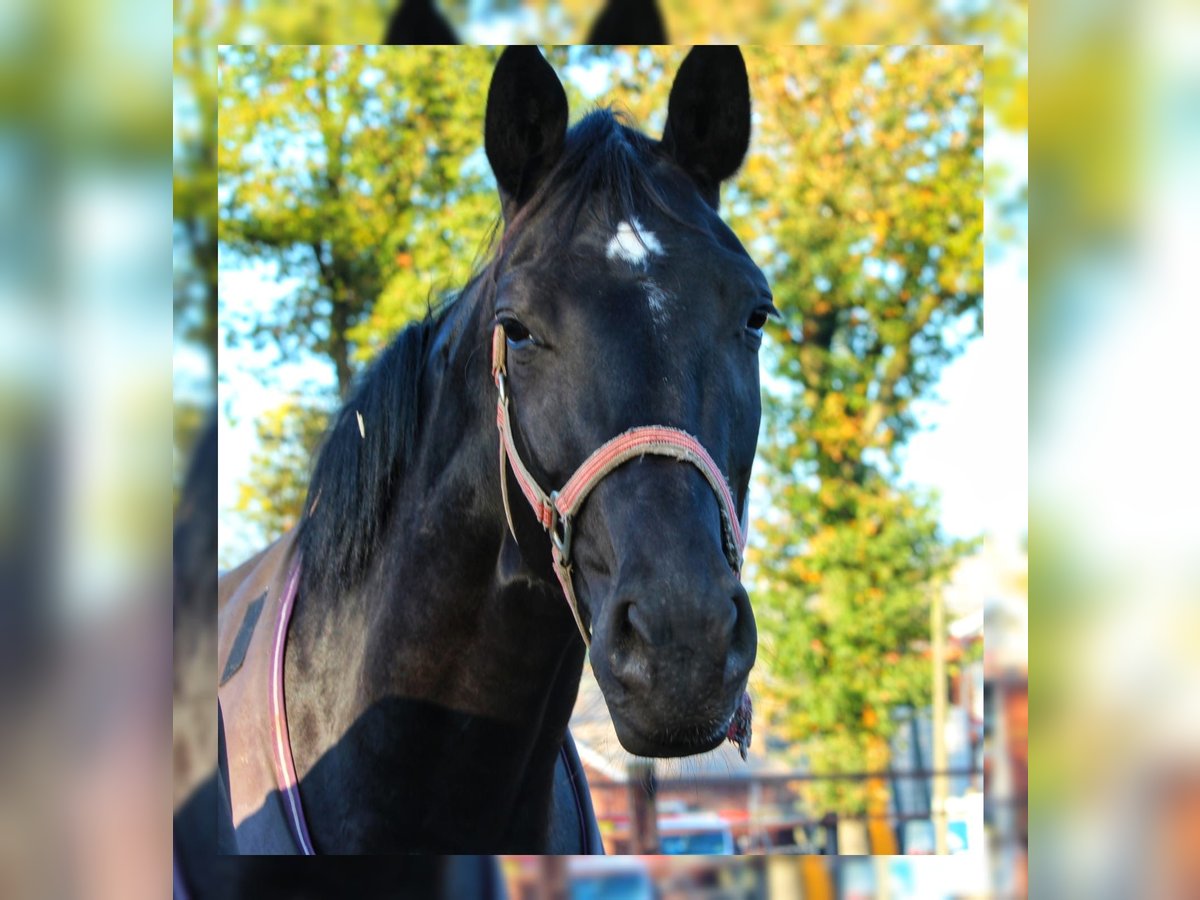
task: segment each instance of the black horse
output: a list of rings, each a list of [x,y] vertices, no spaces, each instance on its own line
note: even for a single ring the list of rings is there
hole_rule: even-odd
[[[283,620],[282,691],[302,817],[315,852],[540,852],[550,847],[559,772],[587,646],[623,746],[637,755],[664,757],[703,753],[741,732],[745,684],[757,650],[753,615],[739,576],[741,530],[760,417],[758,351],[766,318],[774,312],[766,279],[717,213],[720,184],[739,168],[750,141],[750,96],[742,54],[734,47],[697,47],[685,58],[672,87],[664,136],[654,141],[601,109],[568,129],[565,91],[537,49],[514,46],[499,57],[487,98],[485,146],[500,192],[504,224],[493,257],[452,303],[401,333],[367,371],[330,427],[312,474],[305,515],[284,557],[298,572],[290,621]],[[536,496],[562,487],[598,447],[601,471],[575,477],[584,494],[567,510],[562,495]],[[247,564],[222,591],[234,591],[255,566]],[[239,844],[256,833],[249,820],[239,824]],[[238,765],[231,751],[231,785],[237,802]],[[225,705],[227,735],[241,727]]]

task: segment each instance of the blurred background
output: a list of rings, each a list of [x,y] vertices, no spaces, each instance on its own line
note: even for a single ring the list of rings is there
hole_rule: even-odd
[[[945,882],[959,890],[1024,891],[1026,509],[1024,335],[1026,184],[1026,12],[1019,4],[956,5],[939,13],[764,4],[754,8],[659,7],[669,40],[952,42],[987,45],[922,52],[764,51],[749,60],[758,106],[755,154],[725,199],[725,213],[772,278],[786,315],[766,350],[768,391],[750,568],[764,640],[756,680],[759,739],[747,766],[727,753],[657,769],[621,751],[594,683],[586,678],[575,720],[610,852],[962,853],[974,859],[974,880]],[[221,104],[221,129],[197,159],[218,159],[220,228],[204,253],[220,256],[220,555],[233,565],[294,521],[323,424],[353,375],[403,323],[463,283],[496,211],[492,183],[478,145],[482,97],[494,55],[303,51],[245,46],[220,52],[221,90],[192,89],[198,106]],[[176,44],[371,41],[390,16],[387,6],[287,7],[266,3],[190,19]],[[660,130],[669,78],[683,51],[549,50],[578,115],[596,98],[620,104],[653,133]],[[578,40],[596,12],[588,6],[439,6],[450,27],[467,42]],[[434,136],[399,149],[385,140],[398,118]],[[988,345],[974,340],[983,332],[984,192],[988,197]],[[369,193],[411,198],[395,208],[345,200],[365,178]],[[842,880],[863,890],[888,889],[887,874],[860,867]],[[510,883],[538,890],[540,870],[508,866]],[[984,624],[1013,633],[984,661]],[[985,811],[990,829],[994,878],[985,872]],[[983,809],[984,770],[1001,792]],[[322,192],[333,158],[341,189]]]
[[[16,0],[0,10],[0,573],[0,896],[158,897],[167,879],[165,818],[171,804],[170,769],[161,749],[169,718],[165,700],[168,570],[165,562],[172,484],[180,484],[198,419],[215,397],[216,315],[195,318],[188,304],[216,301],[215,133],[216,41],[377,40],[388,4],[376,4],[358,31],[305,37],[284,24],[319,12],[340,29],[355,3],[270,3],[175,3],[173,28],[162,4],[139,0],[39,3]],[[949,394],[953,370],[1005,326],[992,301],[994,241],[1020,260],[1009,327],[1023,336],[1029,311],[1031,522],[1027,549],[1038,557],[1032,620],[1039,681],[1031,778],[1037,853],[1029,881],[1034,895],[1187,896],[1197,887],[1200,595],[1193,510],[1200,493],[1193,457],[1196,299],[1191,264],[1199,241],[1200,25],[1194,5],[1177,0],[1056,5],[1039,11],[1033,161],[1040,174],[1036,236],[1026,231],[1026,168],[998,177],[992,148],[1014,145],[1002,158],[1025,158],[1028,8],[1022,3],[898,3],[783,3],[755,16],[724,23],[750,5],[660,5],[672,42],[723,38],[768,43],[944,41],[984,46],[986,319],[983,337],[942,370],[936,391]],[[770,896],[829,896],[831,872],[845,896],[1006,895],[1007,863],[986,889],[955,888],[946,859],[855,859],[811,873],[809,859],[742,859],[743,870],[762,869]],[[545,41],[579,39],[588,14],[500,12],[445,8],[465,41],[495,27],[495,41],[526,33]],[[167,292],[175,298],[174,454],[167,457]],[[1006,421],[988,440],[1012,440],[1014,467],[1024,459],[1022,422]],[[167,29],[172,28],[174,113],[171,145],[167,141]],[[1025,307],[1027,237],[1035,237],[1040,256]],[[986,619],[984,730],[1002,727],[987,715],[987,658],[998,635]],[[164,266],[167,211],[173,198],[173,277]],[[1022,708],[1015,700],[1006,733],[1019,754]],[[1024,635],[1020,613],[1005,617],[1018,654]],[[1024,395],[1024,357],[1005,370]],[[948,491],[943,492],[940,524],[950,533]],[[176,171],[174,198],[164,187],[171,157]],[[524,862],[506,860],[514,889]],[[208,339],[182,335],[208,323]],[[922,432],[908,437],[910,460]]]

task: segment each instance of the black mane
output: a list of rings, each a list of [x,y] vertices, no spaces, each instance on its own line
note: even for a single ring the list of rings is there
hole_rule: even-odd
[[[310,586],[353,588],[361,581],[386,530],[392,494],[413,456],[421,417],[419,384],[434,331],[456,300],[451,300],[404,329],[365,370],[329,428],[313,469],[297,540],[305,561],[303,580]],[[650,206],[686,227],[696,227],[680,218],[668,205],[649,173],[659,144],[625,124],[625,115],[603,108],[592,111],[568,131],[562,157],[536,193],[514,218],[488,259],[459,295],[467,294],[477,280],[490,292],[507,254],[532,220],[546,218],[556,223],[553,234],[562,241],[568,240],[586,206],[588,213],[603,216],[612,228]]]
[[[298,536],[299,548],[307,564],[303,566],[305,583],[354,585],[360,581],[377,543],[385,532],[390,497],[413,455],[418,433],[420,378],[434,330],[450,305],[407,326],[365,370],[326,433],[312,473]]]

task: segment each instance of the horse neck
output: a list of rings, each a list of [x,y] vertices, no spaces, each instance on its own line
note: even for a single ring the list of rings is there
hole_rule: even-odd
[[[556,589],[530,572],[507,529],[499,498],[494,401],[487,369],[488,315],[468,307],[453,311],[440,327],[454,328],[454,315],[463,315],[454,347],[436,335],[420,388],[425,411],[414,461],[396,489],[388,528],[371,569],[358,588],[333,597],[300,597],[288,640],[286,697],[301,790],[318,847],[358,850],[421,849],[440,852],[538,849],[548,814],[553,769],[578,688],[584,651]]]

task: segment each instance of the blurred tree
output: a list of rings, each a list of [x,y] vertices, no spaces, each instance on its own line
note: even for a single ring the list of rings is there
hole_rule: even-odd
[[[234,0],[227,4],[219,31],[219,42],[231,44],[297,45],[377,44],[383,40],[388,20],[401,0],[317,0],[305,3],[297,3],[286,0]]]
[[[497,209],[491,179],[481,147],[482,105],[496,52],[490,49],[428,48],[224,47],[219,61],[222,93],[219,153],[220,244],[231,265],[262,264],[291,287],[282,303],[262,309],[221,309],[229,343],[273,344],[283,361],[316,357],[332,365],[339,394],[346,393],[356,364],[372,355],[400,325],[419,314],[439,291],[458,286],[466,279]]]
[[[225,266],[266,265],[288,288],[282,301],[266,307],[221,307],[228,345],[274,346],[281,361],[321,361],[333,368],[337,396],[317,390],[306,405],[284,403],[257,427],[269,451],[254,455],[248,480],[239,485],[239,506],[270,540],[296,522],[315,442],[313,429],[347,391],[354,373],[406,323],[465,281],[487,238],[499,208],[482,148],[482,99],[497,53],[491,49],[291,48],[224,48],[221,56],[220,239]],[[265,381],[274,378],[274,364],[258,373]]]
[[[247,520],[257,525],[272,539],[295,525],[299,518],[306,493],[312,458],[318,447],[328,421],[326,410],[298,397],[294,397],[269,410],[254,423],[258,445],[251,458],[252,480],[240,483],[236,508]]]
[[[205,364],[199,371],[176,368],[173,436],[174,464],[174,496],[178,499],[194,440],[215,398],[217,363],[217,277],[216,48],[205,17],[205,5],[174,0],[173,90],[173,293],[174,341],[177,351],[186,346],[198,349]]]
[[[177,505],[182,489],[183,475],[186,471],[190,462],[196,440],[201,428],[213,412],[210,408],[196,403],[177,399],[173,409],[173,447],[174,451],[173,470],[177,474],[173,486],[173,506]]]
[[[202,7],[175,0],[174,82],[175,96],[173,171],[173,216],[175,236],[174,307],[177,334],[175,340],[199,345],[209,358],[212,373],[216,373],[217,321],[217,169],[216,152],[217,130],[216,49],[206,38],[212,37],[203,30]]]
[[[771,278],[782,319],[772,325],[766,349],[761,481],[771,499],[750,555],[759,586],[754,595],[762,633],[764,710],[786,739],[802,742],[817,772],[879,770],[885,767],[895,707],[928,705],[931,675],[927,655],[929,593],[970,546],[940,535],[933,501],[899,485],[900,450],[918,425],[911,404],[930,394],[942,367],[982,326],[982,119],[980,107],[981,55],[976,48],[808,48],[801,59],[775,52],[748,50],[757,110],[756,147],[728,200],[736,228]],[[836,783],[817,798],[823,807],[850,814],[867,808],[866,793],[849,782]]]

